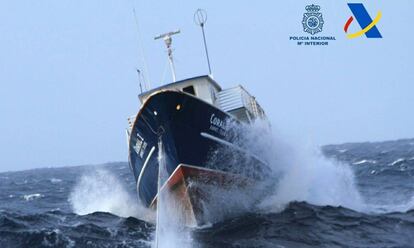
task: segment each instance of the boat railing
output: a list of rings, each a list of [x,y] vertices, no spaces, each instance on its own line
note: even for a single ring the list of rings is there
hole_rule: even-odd
[[[128,125],[127,128],[127,133],[128,137],[129,137],[132,130],[132,128],[136,118],[136,115],[133,115],[127,118]]]
[[[244,88],[240,86],[242,90],[242,92],[244,104],[250,113],[256,118],[263,118],[264,116],[264,112],[263,110],[256,100],[254,96],[250,95]]]
[[[241,85],[220,91],[217,95],[217,102],[219,107],[224,111],[231,113],[235,115],[241,119],[245,119],[249,120],[259,118],[264,118],[265,116],[263,110],[257,102],[255,98],[246,91]],[[240,111],[246,112],[245,114],[241,114]]]

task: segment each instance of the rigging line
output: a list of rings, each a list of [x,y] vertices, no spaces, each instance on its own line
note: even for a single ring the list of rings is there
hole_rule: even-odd
[[[136,13],[135,4],[134,0],[131,0],[132,5],[133,9],[133,14],[136,26],[136,31],[138,38],[138,49],[140,54],[142,58],[143,68],[144,66],[143,71],[145,75],[143,75],[144,82],[145,86],[145,90],[149,90],[151,87],[150,82],[151,82],[148,69],[146,58],[143,47],[142,37],[140,33],[139,23],[138,18]]]

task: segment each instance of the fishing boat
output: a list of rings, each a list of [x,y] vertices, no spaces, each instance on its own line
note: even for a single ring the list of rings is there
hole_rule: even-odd
[[[166,190],[180,207],[184,222],[189,225],[203,225],[206,221],[206,214],[222,204],[223,196],[216,190],[229,192],[233,189],[245,189],[250,188],[269,174],[269,169],[264,161],[244,147],[237,144],[241,134],[237,132],[237,126],[251,123],[257,119],[266,119],[265,113],[254,97],[250,94],[240,85],[225,89],[211,76],[210,64],[208,60],[210,74],[176,81],[171,45],[173,36],[180,31],[163,34],[155,38],[165,40],[172,73],[172,82],[168,84],[142,92],[139,96],[141,106],[136,116],[130,117],[127,132],[129,155],[129,164],[135,178],[138,196],[142,204],[150,208],[156,208],[158,196]],[[160,151],[163,157],[163,162],[160,161]],[[165,175],[160,177],[162,169]]]

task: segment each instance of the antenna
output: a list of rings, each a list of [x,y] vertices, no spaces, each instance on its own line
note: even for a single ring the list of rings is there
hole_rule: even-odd
[[[171,36],[176,34],[180,33],[180,29],[176,31],[170,32],[159,35],[154,38],[155,40],[159,39],[163,39],[167,47],[168,57],[171,70],[172,74],[173,81],[174,83],[176,81],[176,77],[174,63],[172,53],[172,47],[171,49],[172,40]]]
[[[142,75],[141,74],[141,70],[137,68],[136,70],[138,74],[138,78],[140,90],[140,93],[144,92],[143,91],[141,79]]]
[[[136,28],[137,40],[139,57],[142,58],[143,70],[141,71],[140,72],[144,90],[148,90],[151,88],[150,81],[150,77],[147,64],[145,53],[142,44],[143,44],[139,26],[140,26],[139,23],[136,11],[134,2],[132,1],[131,1],[133,9],[133,14],[135,22]]]
[[[203,36],[205,50],[207,61],[209,71],[209,75],[213,75],[212,74],[209,57],[206,40],[205,36],[204,25],[206,23],[207,19],[207,12],[203,9],[197,9],[194,15],[194,22],[201,27]]]

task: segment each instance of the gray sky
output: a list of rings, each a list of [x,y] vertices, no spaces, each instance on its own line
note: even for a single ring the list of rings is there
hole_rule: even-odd
[[[162,42],[153,40],[154,35],[180,28],[182,32],[175,38],[174,43],[178,80],[207,73],[200,29],[193,22],[193,13],[199,7],[208,11],[206,30],[214,77],[224,87],[241,84],[257,97],[278,132],[284,135],[320,144],[354,141],[373,141],[414,137],[413,96],[414,89],[412,13],[414,9],[414,1],[362,1],[373,19],[379,9],[384,14],[377,26],[384,39],[368,39],[364,37],[348,40],[343,31],[344,22],[352,15],[345,1],[259,1],[191,1],[101,1],[44,0],[40,1],[1,1],[0,6],[0,133],[0,171],[41,167],[85,164],[128,160],[125,134],[126,118],[139,109],[136,67],[143,68],[143,60],[139,48],[138,39],[144,49],[152,87],[170,81],[170,75],[166,68],[166,53]],[[312,3],[319,4],[325,21],[322,35],[335,35],[337,40],[326,47],[300,47],[289,40],[289,36],[304,35],[301,22],[305,6]],[[138,15],[141,37],[138,36],[132,9],[134,4]],[[355,21],[349,29],[353,32],[361,29]]]

